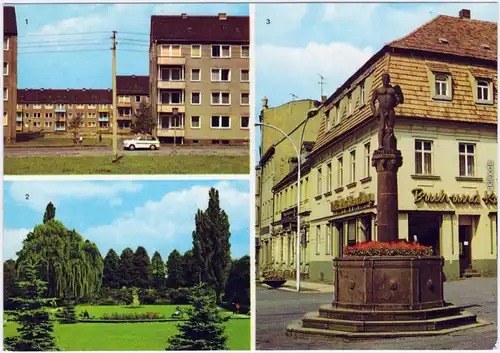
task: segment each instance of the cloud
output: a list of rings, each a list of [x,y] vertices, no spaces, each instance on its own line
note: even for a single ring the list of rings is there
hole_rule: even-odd
[[[134,182],[123,181],[118,183],[106,183],[90,181],[31,181],[27,182],[19,181],[13,181],[9,189],[9,193],[13,200],[34,210],[39,212],[44,210],[48,202],[52,202],[56,204],[63,200],[71,199],[110,198],[112,204],[117,205],[117,196],[123,193],[134,193],[138,192],[142,189],[142,185]]]
[[[208,204],[208,198],[209,186],[191,186],[193,187],[167,193],[157,201],[150,200],[115,219],[111,223],[90,228],[83,233],[88,238],[99,244],[113,244],[134,248],[147,242],[154,244],[183,244],[190,243],[194,226],[194,218],[198,209],[205,210]],[[230,182],[223,181],[214,186],[219,191],[221,207],[225,210],[229,217],[232,232],[248,228],[249,217],[250,193],[236,189]]]
[[[9,259],[14,259],[17,257],[16,254],[22,247],[22,242],[26,237],[31,230],[24,228],[19,228],[15,229],[4,229],[3,234],[3,260],[5,261]]]

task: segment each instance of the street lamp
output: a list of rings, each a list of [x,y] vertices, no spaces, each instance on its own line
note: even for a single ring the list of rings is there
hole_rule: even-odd
[[[173,127],[174,129],[174,141],[173,152],[175,155],[176,149],[176,134],[178,114],[178,108],[174,108],[172,109],[173,113],[174,121],[175,123]]]
[[[301,134],[299,150],[289,135],[279,128],[275,126],[269,124],[263,123],[255,123],[255,126],[263,126],[271,128],[279,132],[292,143],[292,145],[297,156],[297,160],[298,164],[297,169],[297,228],[296,233],[297,237],[296,242],[296,262],[297,266],[296,271],[296,289],[298,293],[300,290],[300,248],[301,240],[300,213],[301,191],[301,160],[300,149],[303,143],[303,138],[306,126],[309,119],[315,116],[318,112],[318,108],[314,108],[309,110],[305,119],[303,128]]]

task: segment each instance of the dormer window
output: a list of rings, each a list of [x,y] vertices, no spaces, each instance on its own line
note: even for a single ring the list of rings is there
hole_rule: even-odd
[[[481,48],[486,50],[490,50],[492,48],[487,44],[481,44],[480,48],[481,46]]]
[[[434,77],[435,78],[434,93],[434,99],[443,100],[451,100],[452,95],[451,94],[451,76],[449,75],[444,74],[440,73],[436,73]]]
[[[326,111],[325,114],[325,122],[326,130],[327,132],[331,130],[331,124],[330,115],[330,111]]]
[[[476,102],[482,104],[493,104],[492,83],[490,80],[482,79],[477,79],[476,82],[476,91],[477,93]]]
[[[447,44],[450,42],[445,38],[439,38],[439,43],[443,44]]]
[[[335,108],[335,120],[334,125],[336,126],[340,124],[341,118],[341,113],[340,106],[337,104]]]
[[[348,115],[351,115],[353,111],[352,96],[350,93],[347,98],[348,102],[347,100],[348,108]]]

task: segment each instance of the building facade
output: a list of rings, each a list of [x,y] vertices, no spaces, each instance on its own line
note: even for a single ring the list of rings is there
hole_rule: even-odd
[[[190,16],[183,14],[176,16],[151,16],[150,42],[150,87],[153,115],[158,121],[157,135],[161,141],[169,143],[206,144],[234,144],[249,143],[250,94],[249,50],[249,16],[230,16],[222,13],[217,16]]]
[[[131,124],[136,113],[143,105],[143,108],[149,107],[149,76],[138,76],[133,75],[129,76],[117,76],[116,80],[117,86],[117,115],[118,133],[123,134],[129,134],[131,131]]]
[[[15,142],[16,130],[17,123],[16,122],[17,83],[17,28],[15,8],[10,6],[3,6],[4,26],[3,51],[3,75],[4,79],[3,96],[3,129],[4,143],[10,143]]]
[[[332,258],[341,255],[345,246],[376,239],[376,215],[377,175],[370,158],[378,147],[378,124],[371,113],[370,100],[373,91],[380,86],[382,73],[389,72],[393,85],[400,85],[405,96],[404,103],[396,108],[395,134],[403,157],[403,164],[398,173],[399,238],[432,246],[435,254],[445,257],[444,272],[448,280],[470,275],[496,275],[497,261],[497,88],[497,23],[471,20],[469,11],[463,9],[457,17],[439,16],[405,37],[390,43],[377,53],[324,102],[318,114],[322,117],[313,151],[309,155],[302,173],[310,179],[304,214],[301,218],[306,227],[302,236],[301,269],[304,277],[314,281],[333,281]],[[293,244],[293,233],[282,232],[283,236],[276,236],[272,262],[290,271],[294,269]],[[277,227],[284,227],[295,218],[292,210],[281,207],[275,210]],[[274,197],[291,186],[292,173],[274,187]]]

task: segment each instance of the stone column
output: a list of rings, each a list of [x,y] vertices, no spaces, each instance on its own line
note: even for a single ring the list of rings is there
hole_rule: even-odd
[[[401,151],[394,149],[379,149],[374,151],[372,162],[372,166],[376,167],[377,175],[377,240],[381,242],[394,242],[398,241],[398,201],[397,178],[397,171],[402,165],[402,158]]]

